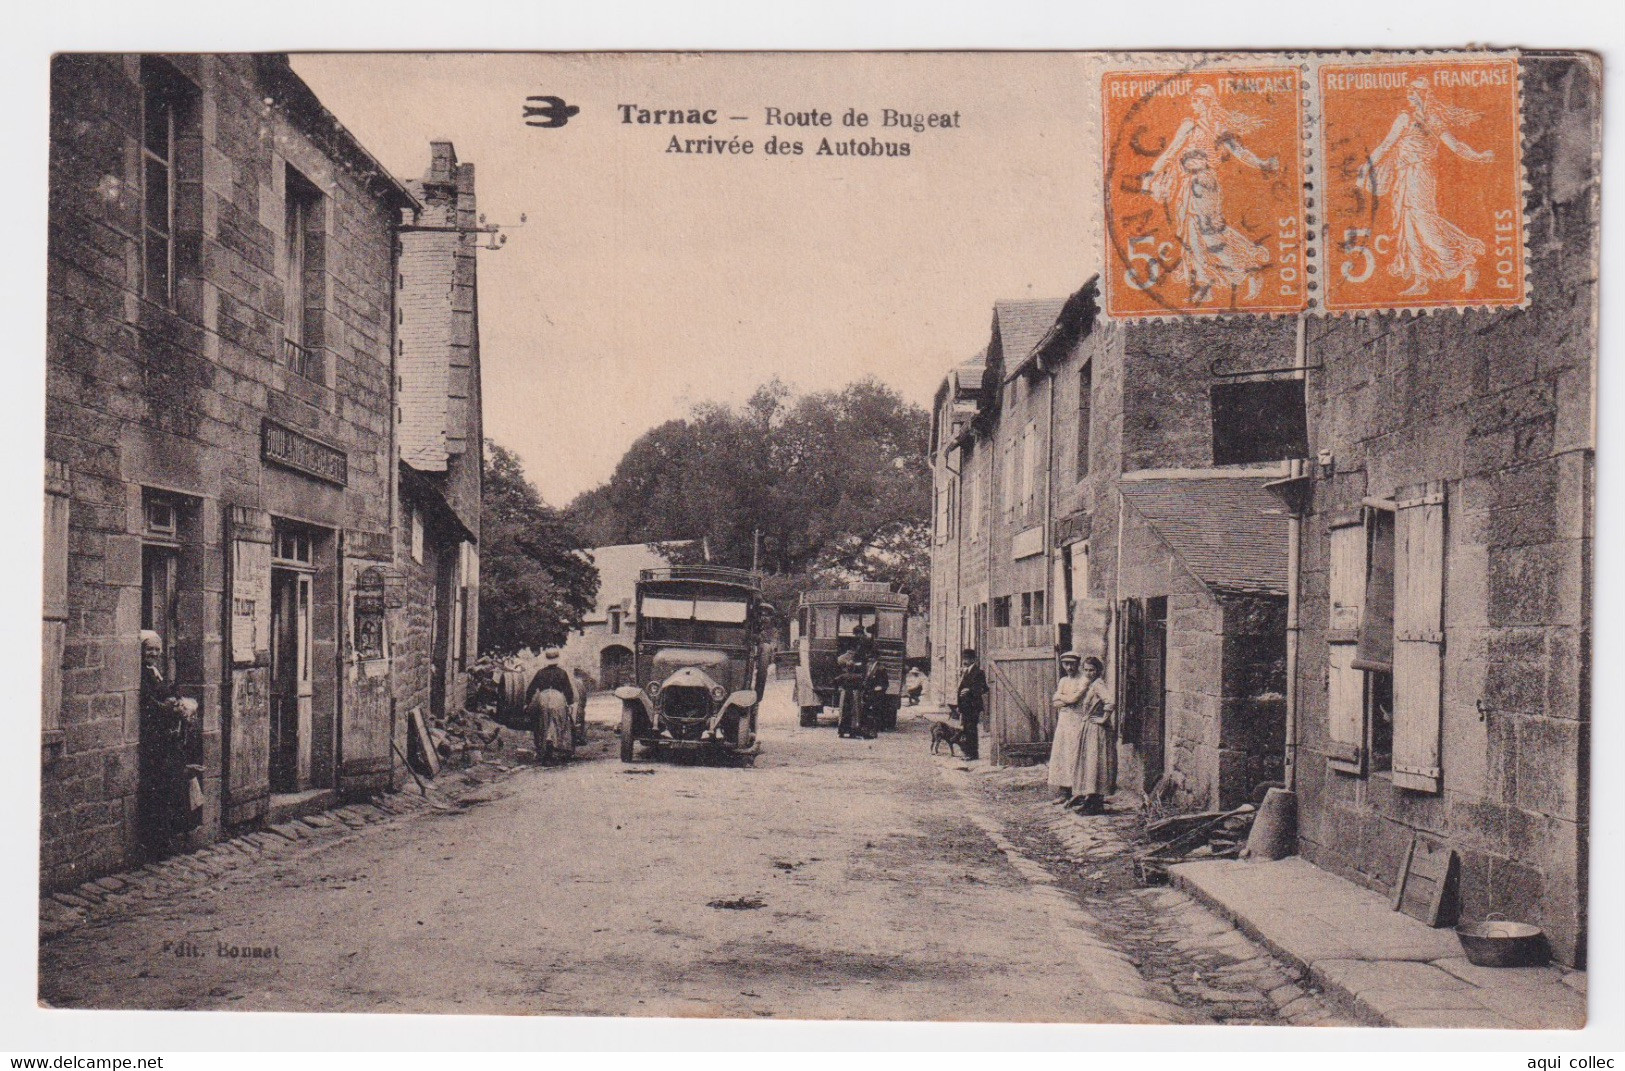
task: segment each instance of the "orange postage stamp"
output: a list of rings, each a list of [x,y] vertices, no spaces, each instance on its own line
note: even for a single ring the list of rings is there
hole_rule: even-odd
[[[1526,300],[1517,59],[1496,56],[1479,59],[1425,57],[1413,62],[1322,66],[1319,75],[1323,119],[1321,188],[1325,202],[1326,310],[1344,311],[1517,306]]]
[[[1107,313],[1123,317],[1299,312],[1305,308],[1307,291],[1302,122],[1302,73],[1293,66],[1263,68],[1108,72],[1103,76]]]

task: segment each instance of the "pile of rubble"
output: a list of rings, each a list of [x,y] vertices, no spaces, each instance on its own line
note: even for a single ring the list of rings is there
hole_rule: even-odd
[[[488,752],[501,752],[505,745],[503,727],[495,722],[485,710],[464,708],[441,717],[432,718],[429,728],[430,739],[443,764],[459,768],[482,762]]]
[[[1174,863],[1203,858],[1237,858],[1245,847],[1257,810],[1251,802],[1228,811],[1214,811],[1176,815],[1149,822],[1143,830],[1142,840],[1154,846],[1135,855],[1134,868],[1137,879],[1144,885],[1159,885],[1168,883],[1167,867]]]

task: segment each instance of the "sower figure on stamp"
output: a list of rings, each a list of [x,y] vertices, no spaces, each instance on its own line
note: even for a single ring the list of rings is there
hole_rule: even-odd
[[[1181,246],[1181,267],[1193,304],[1210,302],[1215,287],[1243,288],[1246,301],[1256,298],[1262,284],[1259,272],[1269,263],[1269,249],[1249,237],[1227,218],[1220,162],[1232,158],[1262,173],[1273,174],[1280,166],[1277,158],[1261,159],[1244,145],[1240,138],[1265,126],[1261,119],[1224,108],[1212,87],[1200,86],[1191,94],[1192,117],[1184,120],[1142,181],[1144,191],[1164,205]]]
[[[1437,160],[1441,145],[1465,161],[1484,164],[1494,160],[1493,150],[1475,151],[1456,136],[1453,128],[1469,125],[1480,117],[1473,111],[1440,101],[1426,79],[1412,82],[1408,94],[1409,110],[1397,115],[1387,135],[1358,171],[1356,186],[1388,201],[1392,222],[1394,256],[1387,271],[1411,282],[1401,296],[1427,295],[1430,283],[1462,279],[1462,293],[1469,293],[1477,286],[1477,259],[1485,254],[1486,244],[1446,219],[1439,210],[1437,191]]]
[[[967,648],[961,652],[963,671],[957,688],[955,705],[961,720],[961,745],[967,759],[979,759],[979,721],[985,709],[986,699],[989,689],[986,677],[978,662],[977,651]]]
[[[203,803],[202,783],[201,728],[196,701],[182,696],[165,674],[163,640],[157,632],[142,629],[140,636],[142,661],[140,695],[139,776],[138,794],[141,838],[145,847],[152,855],[166,855],[174,848],[175,840],[201,824]]]

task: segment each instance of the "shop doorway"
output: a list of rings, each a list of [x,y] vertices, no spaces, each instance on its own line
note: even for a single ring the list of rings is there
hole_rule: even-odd
[[[314,688],[312,636],[313,578],[311,538],[305,533],[277,533],[271,578],[271,654],[270,789],[275,794],[297,793],[311,786],[312,713]]]
[[[1164,774],[1166,767],[1166,631],[1167,597],[1126,600],[1123,607],[1124,634],[1121,664],[1123,668],[1123,704],[1134,726],[1132,736],[1142,758],[1143,790],[1149,792]]]

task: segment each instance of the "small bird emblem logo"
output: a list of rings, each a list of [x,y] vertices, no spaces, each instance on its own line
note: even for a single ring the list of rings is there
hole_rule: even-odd
[[[564,126],[570,118],[579,113],[580,107],[566,104],[559,96],[545,95],[526,97],[523,118],[528,126],[544,128],[555,128]]]

